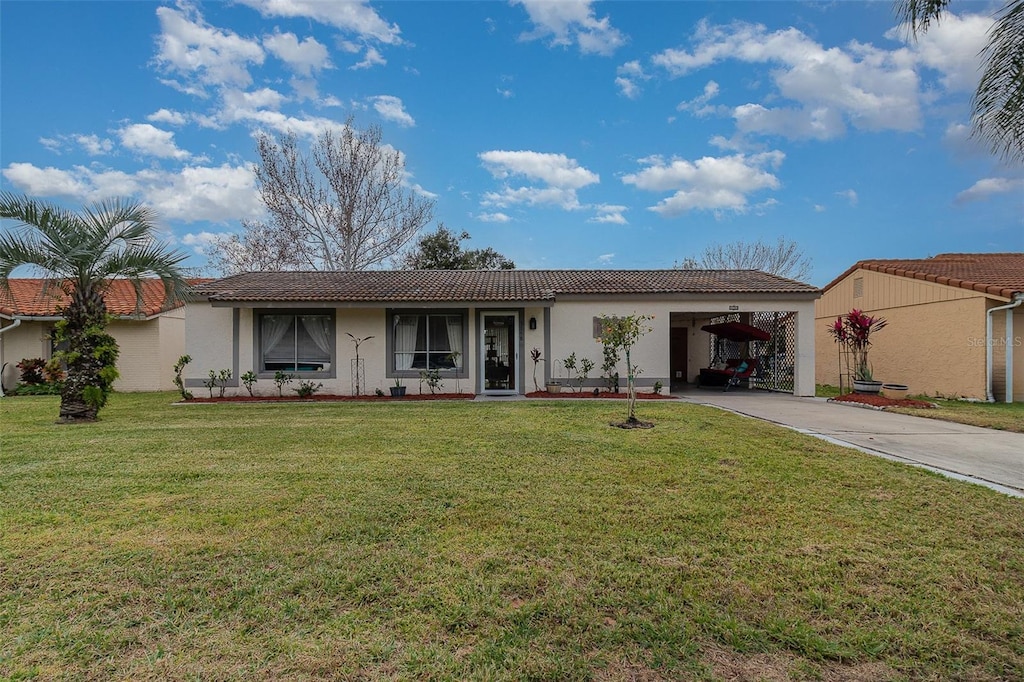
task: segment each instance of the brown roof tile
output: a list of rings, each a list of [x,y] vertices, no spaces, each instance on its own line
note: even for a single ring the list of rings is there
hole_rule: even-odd
[[[817,294],[820,290],[809,285],[757,271],[747,270],[674,270],[545,270],[449,271],[433,270],[403,271],[269,272],[245,273],[214,281],[196,288],[197,294],[208,296],[210,300],[228,302],[408,302],[453,302],[545,301],[563,295],[756,293]]]
[[[1024,253],[949,253],[923,259],[879,259],[859,261],[825,287],[826,291],[859,268],[914,279],[923,280],[1012,299],[1014,293],[1024,293]]]
[[[68,296],[49,279],[10,278],[6,288],[0,285],[0,313],[6,316],[49,317],[60,315],[60,309],[68,304]],[[142,283],[142,302],[139,308],[135,289],[128,280],[112,280],[104,295],[108,312],[112,315],[123,317],[149,317],[183,305],[181,301],[165,306],[165,294],[163,285],[159,279],[144,279]],[[211,280],[195,280],[196,285]]]

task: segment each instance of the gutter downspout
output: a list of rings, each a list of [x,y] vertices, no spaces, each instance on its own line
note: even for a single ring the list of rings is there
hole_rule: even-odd
[[[993,390],[993,331],[992,314],[998,311],[1009,311],[1024,304],[1024,293],[1015,293],[1011,303],[1001,306],[988,309],[986,323],[986,372],[987,376],[986,393],[987,402],[995,402]],[[1005,325],[1005,350],[1006,358],[1005,362],[1006,380],[1006,403],[1013,403],[1012,388],[1013,336],[1012,312],[1007,312],[1007,319]]]
[[[2,334],[3,334],[21,325],[22,320],[19,318],[15,318],[13,324],[2,328],[0,328],[0,397],[4,397],[2,372],[4,363],[3,362],[3,349]]]

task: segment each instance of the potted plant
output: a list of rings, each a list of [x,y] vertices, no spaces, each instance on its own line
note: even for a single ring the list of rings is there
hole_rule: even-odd
[[[401,382],[401,378],[396,378],[394,385],[390,387],[390,393],[391,397],[404,397],[406,394],[406,388]]]
[[[546,391],[549,393],[560,393],[561,387],[561,382],[557,380],[551,380],[546,383]]]
[[[848,313],[837,318],[828,331],[839,346],[841,354],[846,350],[847,371],[852,374],[855,393],[879,393],[884,383],[874,379],[871,366],[868,361],[868,354],[874,333],[884,328],[887,324],[886,319],[869,316],[857,309],[853,309]]]
[[[906,398],[909,390],[908,386],[903,384],[889,383],[885,383],[882,387],[882,391],[885,397],[896,400],[901,400]]]

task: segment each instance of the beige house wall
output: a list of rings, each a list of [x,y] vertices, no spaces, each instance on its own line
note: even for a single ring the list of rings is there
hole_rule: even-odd
[[[936,396],[961,397],[982,400],[986,398],[986,309],[1002,303],[981,293],[940,284],[858,269],[824,293],[815,306],[816,342],[816,375],[818,383],[839,385],[839,357],[837,345],[827,331],[836,318],[855,308],[887,320],[889,324],[874,336],[869,358],[875,378],[890,383],[907,384],[912,393]],[[1002,313],[996,313],[994,320],[996,329],[1002,329]],[[1014,385],[1015,396],[1024,387]],[[994,357],[1001,354],[1001,347],[996,347]],[[1015,385],[1019,368],[1014,366]]]
[[[174,389],[172,366],[179,356],[184,353],[184,310],[180,308],[148,320],[113,320],[106,329],[117,342],[120,350],[117,366],[120,375],[114,384],[114,390],[126,392],[168,390]],[[7,363],[3,373],[3,386],[11,388],[21,380],[16,364],[26,358],[43,358],[48,360],[52,357],[50,336],[54,325],[53,321],[23,321],[20,326],[0,336],[0,366]],[[12,321],[4,320],[7,327]]]
[[[540,349],[544,361],[537,366],[538,385],[552,376],[566,378],[559,362],[575,351],[578,359],[586,357],[594,361],[590,384],[598,386],[602,361],[602,346],[593,336],[593,318],[605,315],[653,314],[652,332],[642,337],[633,352],[633,362],[644,370],[638,377],[641,390],[649,390],[657,380],[667,387],[670,381],[670,325],[674,312],[687,311],[686,320],[691,324],[690,363],[691,381],[708,360],[709,336],[698,327],[735,305],[743,311],[762,310],[797,312],[799,343],[795,381],[798,395],[814,394],[814,348],[813,301],[768,302],[751,297],[747,300],[691,301],[560,301],[552,307],[493,306],[460,308],[468,311],[467,345],[462,356],[466,379],[444,378],[444,392],[479,392],[482,388],[478,362],[481,352],[480,321],[484,312],[515,312],[520,326],[517,383],[521,392],[532,392],[534,367],[529,355],[532,348]],[[210,370],[231,369],[234,378],[225,394],[244,394],[245,390],[236,378],[257,366],[254,310],[217,307],[203,301],[187,305],[185,316],[186,349],[194,359],[183,374],[187,385],[197,395],[207,395],[202,383]],[[361,338],[374,336],[359,346],[365,374],[364,394],[371,394],[378,388],[386,393],[395,380],[388,377],[386,310],[381,308],[337,308],[335,360],[330,377],[313,379],[314,383],[323,383],[322,392],[348,396],[353,388],[351,362],[354,358],[354,344],[348,334]],[[253,390],[256,394],[275,395],[277,391],[271,378],[260,378]],[[408,392],[417,393],[420,383],[414,378],[402,378]],[[624,384],[626,369],[624,357],[617,367]],[[536,329],[530,329],[530,319],[536,320]],[[295,381],[284,390],[289,391],[298,385]]]
[[[52,323],[23,321],[19,326],[0,335],[0,366],[4,368],[2,374],[3,386],[9,389],[17,385],[20,380],[20,371],[17,367],[18,363],[27,358],[50,358],[50,344],[49,335],[52,328]],[[6,328],[13,324],[13,320],[0,320],[0,325]]]

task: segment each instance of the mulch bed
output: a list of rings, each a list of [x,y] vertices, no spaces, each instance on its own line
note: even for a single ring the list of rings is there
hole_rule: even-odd
[[[290,396],[251,396],[199,397],[195,397],[181,403],[217,403],[232,402],[236,403],[257,402],[342,402],[351,401],[368,402],[397,402],[443,400],[471,400],[475,398],[474,394],[460,393],[445,393],[427,394],[408,394],[402,397],[393,398],[387,395],[383,396],[369,395],[353,396],[349,395],[317,394],[308,397]]]
[[[549,393],[546,391],[538,391],[527,393],[525,397],[533,399],[575,399],[580,398],[621,399],[627,399],[627,394],[623,392],[617,393],[607,392],[603,391],[595,395],[592,390],[576,392],[564,390],[558,393]],[[636,393],[637,400],[677,400],[674,396],[662,394],[644,393]]]
[[[874,394],[860,394],[852,393],[836,397],[830,398],[829,402],[860,404],[880,408],[895,407],[918,408],[936,408],[937,406],[933,403],[920,400],[906,398],[897,400]]]

